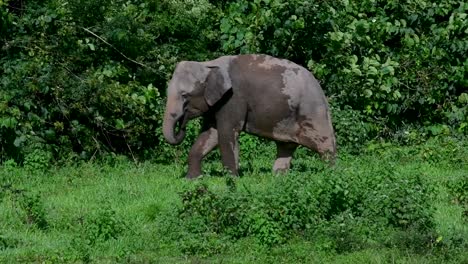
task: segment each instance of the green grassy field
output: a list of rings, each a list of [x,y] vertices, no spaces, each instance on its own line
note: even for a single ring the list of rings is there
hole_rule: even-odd
[[[108,162],[83,163],[52,168],[45,171],[32,171],[7,164],[0,168],[0,263],[61,263],[65,262],[124,263],[468,263],[468,227],[466,202],[468,171],[468,141],[447,139],[428,142],[418,146],[398,147],[380,144],[369,148],[360,155],[341,154],[335,167],[327,168],[313,155],[304,150],[298,152],[291,173],[284,175],[274,175],[270,171],[274,153],[268,148],[266,153],[242,158],[241,163],[243,170],[242,177],[234,179],[223,175],[219,162],[211,160],[205,164],[205,178],[190,182],[181,177],[184,171],[184,164],[157,164],[146,162],[137,165],[121,157]]]

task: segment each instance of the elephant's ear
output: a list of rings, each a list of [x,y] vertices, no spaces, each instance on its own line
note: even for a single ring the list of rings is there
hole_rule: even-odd
[[[206,86],[204,94],[205,99],[208,105],[212,106],[223,97],[224,94],[232,88],[231,80],[227,72],[220,67],[216,66],[207,66],[210,70],[206,80]]]

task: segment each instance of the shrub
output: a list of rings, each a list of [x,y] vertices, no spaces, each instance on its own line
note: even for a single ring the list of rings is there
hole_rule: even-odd
[[[107,205],[106,205],[97,212],[97,213],[88,217],[84,223],[84,233],[86,234],[86,238],[90,241],[90,244],[94,244],[101,241],[106,241],[110,239],[117,239],[121,233],[125,231],[128,227],[124,221],[118,216],[114,210]]]
[[[457,100],[447,104],[444,111],[445,116],[448,124],[457,129],[457,131],[461,133],[468,134],[468,93],[461,93]]]
[[[257,0],[255,1],[236,1],[229,6],[221,23],[223,50],[228,53],[265,53],[288,58],[303,65],[307,65],[321,82],[325,90],[341,106],[347,106],[373,118],[382,119],[381,130],[387,126],[394,128],[406,122],[414,123],[447,121],[447,116],[455,126],[463,130],[466,126],[466,112],[463,107],[454,103],[463,93],[467,84],[466,74],[466,61],[462,59],[468,51],[466,44],[467,15],[468,5],[455,0],[431,1],[366,1],[305,1]]]
[[[377,136],[378,127],[370,118],[359,111],[351,109],[352,108],[346,105],[343,109],[336,107],[331,108],[333,124],[335,131],[338,146],[348,152],[356,154],[360,153],[362,148],[368,141]]]
[[[180,243],[181,251],[185,254],[190,255],[194,255],[202,257],[207,257],[215,255],[220,253],[224,250],[230,246],[230,241],[225,238],[215,233],[207,232],[201,234],[198,236],[193,236],[187,235],[182,238],[182,242]]]
[[[373,164],[356,170],[338,169],[334,171],[326,170],[310,176],[292,173],[285,177],[279,177],[260,190],[254,192],[244,187],[236,187],[235,180],[226,191],[213,191],[207,185],[202,183],[188,189],[181,194],[182,204],[179,210],[179,220],[186,231],[202,238],[207,234],[212,233],[226,236],[232,239],[238,239],[244,237],[255,237],[259,244],[269,246],[282,243],[291,237],[299,235],[313,239],[315,235],[335,238],[330,243],[330,248],[341,252],[360,249],[374,243],[368,241],[377,240],[379,235],[388,230],[415,230],[421,234],[433,233],[433,208],[431,203],[435,191],[416,171],[399,171],[392,167]]]
[[[85,216],[80,216],[72,223],[70,223],[70,227],[74,234],[74,235],[70,242],[70,249],[74,254],[67,256],[66,257],[68,261],[76,262],[78,260],[87,263],[91,262],[93,250],[101,244],[107,241],[117,239],[125,232],[132,229],[127,222],[123,220],[109,204],[104,200],[102,207],[90,214]]]
[[[178,61],[185,59],[203,60],[209,56],[203,51],[217,39],[211,20],[217,17],[217,10],[206,0],[188,1],[160,1],[148,3],[74,0],[66,3],[60,0],[22,3],[21,14],[16,14],[12,4],[2,2],[0,11],[2,40],[0,51],[0,156],[4,159],[13,158],[21,164],[27,159],[37,164],[29,150],[38,144],[46,145],[55,160],[72,158],[91,159],[109,152],[124,153],[135,158],[144,157],[148,150],[161,146],[158,152],[166,161],[173,158],[174,151],[167,153],[160,137],[166,83]]]
[[[420,173],[412,171],[396,171],[393,165],[388,165],[376,164],[371,166],[364,166],[364,170],[350,171],[337,171],[326,178],[330,203],[330,211],[327,212],[326,216],[329,220],[335,215],[349,210],[355,216],[371,219],[384,225],[404,229],[415,227],[425,230],[430,230],[433,226],[433,208],[430,201],[432,200],[435,190],[424,179]]]
[[[26,169],[31,172],[42,172],[46,170],[51,164],[52,160],[52,156],[51,152],[42,149],[38,149],[36,148],[29,153],[25,155],[23,164],[25,168]]]

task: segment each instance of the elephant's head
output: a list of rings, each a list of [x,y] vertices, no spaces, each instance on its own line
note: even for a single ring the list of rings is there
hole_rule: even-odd
[[[185,133],[185,128],[188,120],[200,116],[218,101],[222,98],[225,93],[231,88],[231,81],[228,74],[228,66],[229,62],[216,60],[209,62],[201,62],[183,61],[178,64],[170,81],[168,86],[166,107],[163,124],[163,133],[167,141],[171,144],[178,144],[184,139]]]

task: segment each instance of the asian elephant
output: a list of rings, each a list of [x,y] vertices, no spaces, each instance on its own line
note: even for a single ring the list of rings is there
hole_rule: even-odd
[[[336,143],[327,100],[318,82],[308,70],[290,61],[265,55],[239,55],[237,56],[224,56],[214,60],[205,62],[183,61],[178,64],[168,86],[166,109],[163,124],[163,135],[170,144],[178,144],[184,139],[186,123],[191,119],[202,116],[203,122],[202,130],[189,152],[187,178],[194,178],[201,175],[201,161],[210,151],[219,145],[223,165],[235,175],[239,172],[239,149],[238,136],[241,131],[275,140],[277,147],[277,157],[273,167],[274,172],[288,171],[293,153],[299,144],[319,153],[322,157],[333,163],[336,153]]]

